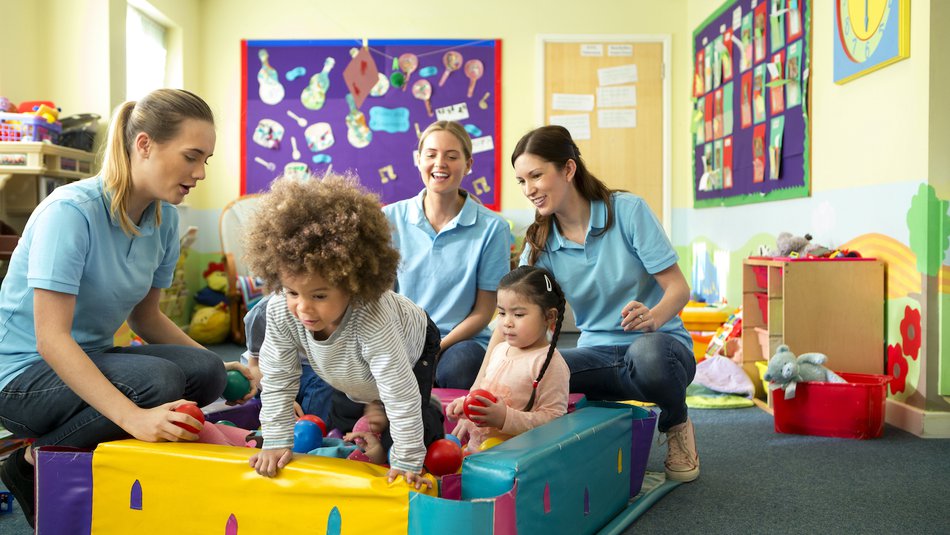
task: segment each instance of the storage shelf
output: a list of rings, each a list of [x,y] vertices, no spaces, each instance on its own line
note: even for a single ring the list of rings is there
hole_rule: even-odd
[[[799,259],[752,257],[743,261],[743,367],[757,388],[757,396],[765,398],[755,361],[768,360],[779,344],[787,344],[795,354],[818,352],[828,356],[827,367],[837,372],[875,374],[884,373],[884,263],[876,259]],[[756,327],[767,331],[768,348],[761,346]]]

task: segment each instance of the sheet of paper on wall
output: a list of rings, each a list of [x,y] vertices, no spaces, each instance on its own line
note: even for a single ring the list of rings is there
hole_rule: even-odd
[[[592,111],[594,107],[595,101],[593,94],[572,94],[554,93],[552,97],[552,109],[566,111]]]
[[[733,30],[737,30],[741,27],[742,21],[742,9],[740,5],[733,11],[732,16],[733,17],[732,26]]]
[[[637,124],[637,109],[600,109],[598,112],[598,128],[636,128]]]
[[[638,81],[638,76],[637,65],[632,64],[613,67],[598,68],[598,85],[602,86],[619,85],[636,82]]]
[[[604,55],[603,44],[580,44],[580,55],[583,57],[600,57]]]
[[[782,151],[784,128],[784,115],[771,118],[770,127],[769,154],[770,172],[768,177],[772,180],[778,180],[781,176]]]
[[[633,44],[608,44],[608,57],[633,57]]]
[[[472,153],[475,154],[490,151],[494,149],[493,140],[491,136],[485,136],[472,139]]]
[[[461,121],[469,118],[470,117],[467,106],[465,102],[455,104],[438,108],[435,111],[436,118],[440,121]]]
[[[597,107],[601,108],[620,107],[628,107],[637,105],[637,89],[635,85],[627,85],[623,86],[597,87]]]
[[[571,136],[574,140],[587,140],[591,139],[590,119],[590,114],[573,114],[569,115],[551,115],[549,118],[549,124],[554,125],[559,125],[564,127],[570,132]]]

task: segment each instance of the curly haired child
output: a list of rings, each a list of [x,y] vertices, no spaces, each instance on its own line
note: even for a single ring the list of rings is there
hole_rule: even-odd
[[[386,416],[380,424],[381,442],[390,455],[389,482],[401,475],[417,488],[430,483],[421,476],[427,444],[441,437],[444,431],[440,410],[429,402],[440,342],[439,331],[424,311],[409,300],[391,291],[400,255],[390,244],[390,230],[376,196],[362,189],[353,177],[331,176],[300,181],[284,178],[276,179],[263,199],[244,239],[248,268],[263,280],[269,290],[280,290],[267,304],[267,327],[260,353],[263,449],[249,459],[256,472],[271,478],[292,460],[294,417],[293,404],[301,374],[298,350],[305,353],[315,373],[337,390],[332,400],[331,425],[345,432],[377,401],[382,404]]]
[[[556,347],[565,310],[565,298],[553,275],[545,269],[531,266],[521,266],[503,276],[498,286],[497,322],[496,333],[500,332],[505,339],[493,347],[473,386],[490,392],[497,398],[497,402],[475,395],[485,407],[471,406],[472,415],[466,420],[463,411],[464,397],[453,400],[446,409],[446,415],[460,420],[454,432],[461,440],[469,439],[467,449],[475,452],[489,436],[505,440],[548,422],[566,413],[569,394],[570,370]],[[552,331],[551,340],[547,341],[547,334]]]

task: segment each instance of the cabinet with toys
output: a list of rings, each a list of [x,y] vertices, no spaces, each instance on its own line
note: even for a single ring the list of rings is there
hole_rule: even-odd
[[[885,310],[884,263],[874,258],[751,257],[743,261],[742,283],[743,297],[742,366],[756,386],[756,396],[764,399],[766,395],[760,376],[766,362],[780,345],[785,344],[796,353],[818,352],[827,355],[826,367],[837,372],[880,374],[884,372],[884,314]]]

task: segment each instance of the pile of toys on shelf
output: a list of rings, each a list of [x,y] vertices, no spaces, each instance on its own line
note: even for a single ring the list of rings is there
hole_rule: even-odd
[[[7,98],[0,96],[0,141],[13,142],[45,142],[88,151],[93,149],[96,131],[100,115],[89,113],[74,115],[60,119],[61,109],[50,101],[28,101],[16,104]]]

